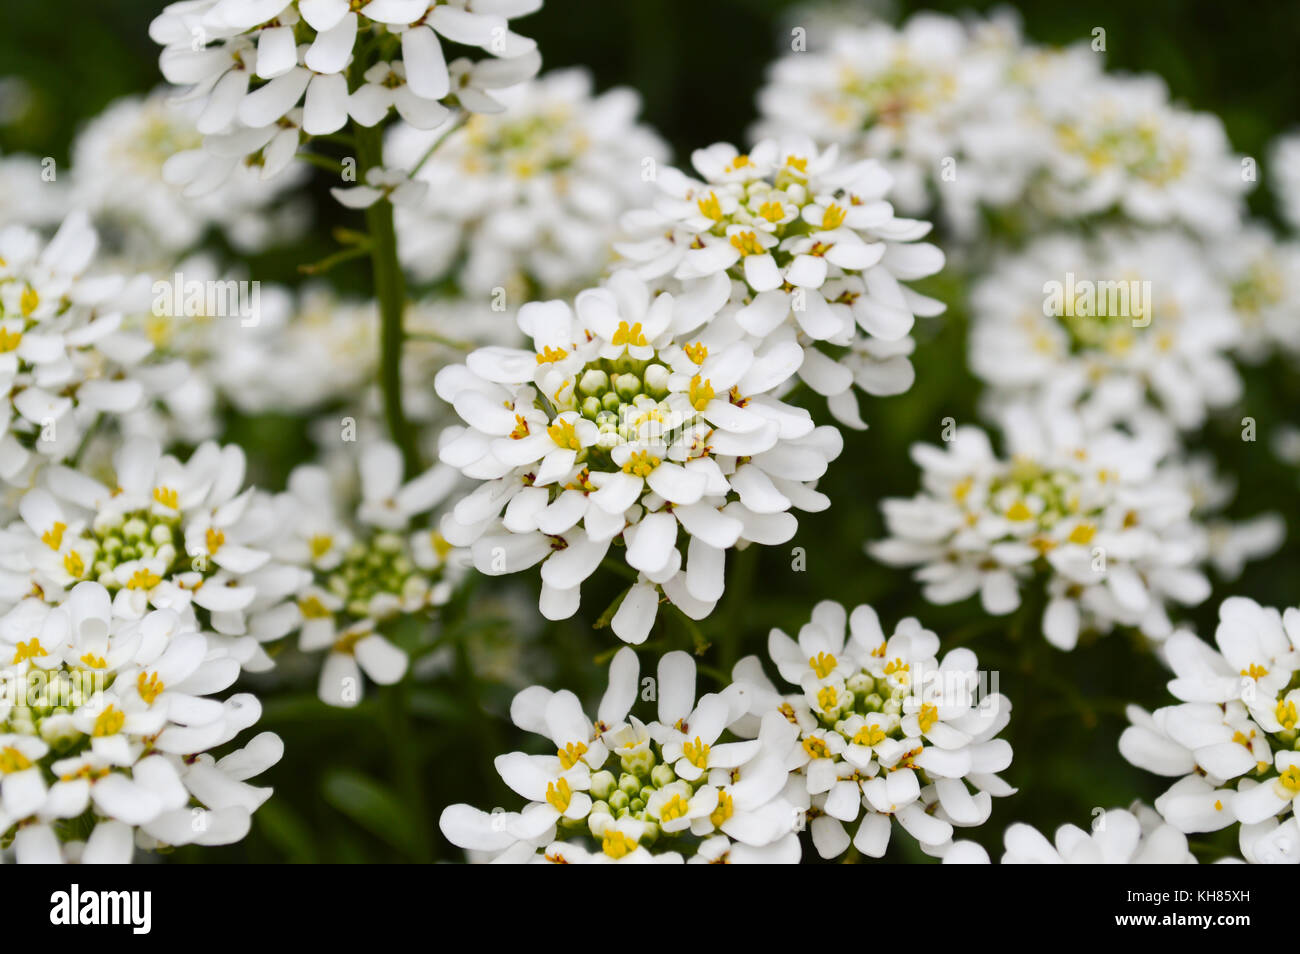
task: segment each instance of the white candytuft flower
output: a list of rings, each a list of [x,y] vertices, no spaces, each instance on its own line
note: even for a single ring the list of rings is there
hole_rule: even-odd
[[[799,367],[803,350],[791,339],[756,346],[745,338],[719,347],[704,344],[720,300],[701,293],[653,295],[630,272],[621,271],[604,287],[580,292],[573,308],[561,301],[527,304],[519,311],[519,326],[532,340],[532,349],[484,348],[438,374],[434,387],[469,425],[444,439],[440,458],[482,484],[443,519],[443,532],[452,545],[472,547],[475,566],[486,574],[514,573],[541,562],[541,612],[549,619],[568,618],[578,610],[581,585],[620,540],[627,564],[640,575],[611,619],[615,633],[630,643],[646,640],[662,596],[692,619],[706,617],[723,593],[725,550],[754,543],[777,544],[791,539],[798,525],[790,510],[821,511],[830,501],[811,487],[842,449],[842,437],[832,426],[815,427],[809,413],[773,398]]]
[[[106,484],[82,472],[61,466],[45,470],[41,485],[25,493],[18,503],[20,519],[0,533],[0,609],[8,608],[33,593],[46,603],[61,605],[81,581],[95,581],[112,596],[114,615],[136,621],[155,608],[176,611],[188,625],[215,632],[207,637],[249,670],[270,668],[270,661],[259,644],[285,636],[298,625],[298,609],[288,599],[301,588],[306,571],[274,562],[267,548],[276,535],[269,495],[244,486],[245,456],[239,447],[204,443],[184,462],[162,454],[156,441],[138,436],[124,441],[114,456],[114,472]]]
[[[1135,802],[1130,809],[1113,809],[1095,815],[1089,832],[1069,823],[1058,828],[1052,841],[1030,825],[1018,823],[1009,827],[1004,835],[1005,849],[1001,864],[1196,864],[1196,858],[1189,852],[1187,835],[1165,822],[1151,807]],[[991,860],[983,848],[971,842],[956,842],[944,858],[944,864],[987,864]]]
[[[167,253],[180,253],[196,245],[210,227],[218,227],[238,251],[253,252],[300,232],[304,217],[301,207],[273,207],[285,190],[301,183],[305,175],[286,175],[271,182],[263,181],[255,169],[239,165],[219,188],[199,198],[188,199],[164,178],[164,167],[174,154],[199,148],[203,140],[196,128],[194,103],[174,103],[158,92],[150,95],[127,97],[114,101],[79,133],[72,146],[72,205],[89,213],[100,227],[111,231],[131,259],[150,264]]]
[[[206,137],[201,150],[178,153],[169,166],[174,181],[188,181],[187,192],[197,195],[220,184],[242,161],[260,167],[264,179],[279,174],[292,160],[302,139],[339,132],[351,119],[368,128],[381,122],[394,107],[407,122],[430,129],[448,117],[450,104],[472,112],[498,112],[505,107],[493,94],[534,76],[541,64],[534,42],[509,30],[509,19],[539,10],[542,0],[372,0],[364,4],[342,0],[191,0],[170,5],[151,23],[150,36],[163,47],[159,66],[169,82],[185,88],[184,96],[202,102],[196,127]],[[376,51],[362,78],[350,69],[356,50]],[[486,58],[448,55],[446,44],[482,52]]]
[[[1223,408],[1240,398],[1243,385],[1228,355],[1240,343],[1241,331],[1226,284],[1215,277],[1209,258],[1194,241],[1176,233],[1130,233],[1110,230],[1089,241],[1064,234],[1036,239],[1023,251],[1004,258],[973,288],[970,363],[976,374],[992,386],[994,404],[1010,400],[1074,409],[1091,429],[1123,424],[1167,442],[1204,423],[1207,409]]]
[[[1021,586],[1046,589],[1043,634],[1057,648],[1072,649],[1083,631],[1109,632],[1116,625],[1134,627],[1150,639],[1162,640],[1172,631],[1166,604],[1197,605],[1209,596],[1209,583],[1201,570],[1210,554],[1205,529],[1194,517],[1194,486],[1187,468],[1148,442],[1112,430],[1090,434],[1069,417],[1017,408],[1006,417],[1007,455],[996,455],[984,430],[961,426],[943,448],[915,444],[911,456],[922,469],[922,492],[911,499],[888,499],[882,504],[890,538],[868,545],[870,554],[890,565],[914,566],[926,599],[939,604],[955,603],[978,593],[985,613],[1005,615],[1021,606]]]
[[[256,697],[244,694],[213,698],[236,680],[240,663],[193,626],[193,619],[169,609],[153,609],[132,620],[116,614],[109,590],[95,582],[74,585],[63,604],[55,608],[38,598],[26,599],[0,620],[0,838],[19,862],[123,863],[131,861],[135,850],[190,844],[221,845],[241,840],[250,828],[250,816],[272,792],[246,783],[279,760],[283,747],[279,738],[268,731],[253,737],[243,748],[218,758],[211,753],[257,722],[262,709]]]
[[[659,660],[656,685],[657,718],[646,723],[630,714],[641,690],[637,654],[625,646],[611,662],[609,682],[594,719],[588,718],[574,693],[533,686],[516,695],[510,713],[517,727],[544,737],[555,748],[555,755],[506,754],[495,759],[503,782],[529,802],[521,811],[488,814],[465,804],[445,808],[439,824],[449,841],[487,860],[514,863],[798,863],[801,848],[794,828],[801,815],[782,795],[789,773],[763,733],[756,739],[734,741],[729,730],[749,706],[748,689],[737,685],[696,698],[695,663],[686,652],[670,652]]]
[[[140,408],[148,396],[174,386],[185,375],[183,366],[167,366],[154,360],[153,346],[144,334],[123,327],[127,316],[147,311],[151,299],[150,282],[144,275],[133,280],[92,269],[99,239],[84,214],[71,214],[48,243],[33,231],[18,225],[0,229],[0,392],[6,396],[0,404],[0,480],[25,487],[41,462],[65,460],[74,454],[87,428],[100,414],[119,415]]]
[[[741,338],[754,346],[796,344],[804,353],[798,376],[827,401],[834,417],[848,426],[863,428],[853,387],[875,394],[899,394],[912,384],[910,364],[881,374],[875,345],[899,343],[909,335],[915,317],[941,314],[944,304],[915,292],[904,283],[937,273],[945,261],[937,246],[918,241],[930,231],[929,222],[897,218],[887,200],[893,179],[876,160],[841,161],[834,146],[823,152],[805,137],[764,140],[745,155],[726,143],[695,151],[691,160],[699,180],[667,167],[656,178],[663,195],[652,209],[629,212],[623,219],[629,238],[614,246],[635,274],[671,288],[731,303],[710,329],[709,346]]]
[[[472,116],[463,128],[439,128],[425,132],[408,126],[395,128],[388,142],[390,162],[412,169],[436,142],[446,136],[416,176],[430,187],[424,201],[398,211],[396,221],[403,264],[421,282],[439,278],[457,261],[456,280],[463,292],[486,298],[496,287],[504,288],[516,301],[567,295],[596,282],[610,259],[619,215],[652,199],[655,167],[666,159],[667,147],[653,131],[635,121],[641,104],[635,92],[622,87],[594,96],[590,75],[580,69],[555,72],[501,94],[506,113]]]
[[[1181,225],[1203,235],[1223,235],[1239,226],[1244,210],[1244,197],[1250,185],[1241,158],[1233,153],[1220,119],[1213,114],[1194,112],[1170,103],[1167,87],[1161,77],[1147,76],[1098,76],[1093,83],[1052,85],[1034,102],[1048,133],[1043,165],[1046,177],[1037,184],[1037,199],[1049,213],[1065,218],[1117,211],[1135,222],[1147,226]]]
[[[1295,240],[1280,240],[1260,225],[1250,225],[1214,244],[1209,257],[1219,278],[1228,289],[1241,334],[1239,353],[1246,362],[1259,363],[1277,351],[1293,362],[1300,361],[1300,243]]]
[[[976,229],[978,207],[1010,205],[1023,193],[1033,169],[1032,129],[1023,124],[1022,92],[1010,76],[1021,52],[1018,26],[1006,15],[970,22],[930,13],[918,13],[899,28],[880,22],[822,29],[831,40],[822,47],[787,54],[772,65],[758,99],[761,118],[754,133],[757,138],[797,131],[822,144],[838,146],[847,157],[880,159],[896,180],[892,195],[906,214],[926,214],[936,203],[946,222],[962,235]]]
[[[397,446],[381,441],[359,447],[355,467],[359,474],[359,499],[352,514],[344,503],[342,489],[323,468],[305,464],[290,474],[288,491],[276,497],[276,525],[282,529],[272,550],[278,560],[310,570],[310,582],[297,594],[302,620],[299,647],[306,652],[330,650],[318,682],[320,699],[332,705],[353,706],[362,699],[362,672],[380,685],[400,681],[408,666],[406,654],[383,635],[382,628],[400,616],[422,614],[448,601],[453,583],[444,577],[451,548],[436,530],[415,527],[418,520],[446,497],[460,478],[456,471],[440,464],[402,485],[402,458]]]
[[[1276,139],[1270,152],[1271,185],[1282,216],[1294,232],[1300,232],[1300,134],[1293,133]]]
[[[1011,745],[996,737],[1010,718],[1011,702],[996,692],[990,694],[974,653],[962,647],[938,659],[939,638],[913,618],[903,620],[887,639],[874,610],[864,604],[847,613],[842,605],[828,600],[814,607],[811,621],[800,629],[797,640],[774,628],[769,637],[768,656],[785,682],[799,687],[794,694],[783,694],[765,675],[757,657],[746,657],[733,668],[733,685],[744,687],[749,697],[748,724],[780,754],[790,775],[785,796],[806,814],[815,847],[822,858],[835,858],[852,847],[867,857],[882,857],[887,848],[895,820],[929,853],[942,856],[950,847],[954,828],[981,825],[990,815],[992,799],[1015,791],[995,774],[1011,764]]]
[[[1300,756],[1295,749],[1300,726],[1300,689],[1296,686],[1300,665],[1300,609],[1275,610],[1238,596],[1221,603],[1214,649],[1189,631],[1179,631],[1166,642],[1165,656],[1176,677],[1167,684],[1171,694],[1182,702],[1148,713],[1135,706],[1129,709],[1130,726],[1120,738],[1120,751],[1128,761],[1155,774],[1179,779],[1154,804],[1165,820],[1184,833],[1216,831],[1238,823],[1242,856],[1254,863],[1300,862],[1300,830],[1296,826],[1295,801],[1300,795]]]

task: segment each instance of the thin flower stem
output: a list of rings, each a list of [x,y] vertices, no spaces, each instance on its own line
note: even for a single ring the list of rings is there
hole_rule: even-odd
[[[401,451],[408,479],[421,471],[422,467],[414,430],[405,416],[401,377],[401,363],[404,340],[405,281],[397,258],[397,247],[392,205],[386,197],[366,208],[366,215],[370,239],[375,291],[381,318],[380,377],[386,419],[390,435]],[[360,178],[364,181],[368,170],[382,165],[382,131],[380,126],[369,129],[355,125]]]
[[[338,161],[317,153],[304,151],[300,151],[297,157],[303,161],[337,175],[342,172],[342,165]]]
[[[426,163],[443,143],[460,128],[464,125],[468,118],[468,113],[462,109],[452,120],[447,130],[432,143],[410,171],[409,176],[414,178]]]

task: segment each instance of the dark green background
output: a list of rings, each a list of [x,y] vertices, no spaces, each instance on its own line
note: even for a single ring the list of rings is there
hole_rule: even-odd
[[[1014,624],[985,621],[973,604],[942,608],[925,605],[905,572],[880,567],[862,554],[862,541],[880,537],[879,498],[912,493],[918,477],[905,452],[912,441],[938,441],[943,417],[971,422],[977,388],[964,366],[965,330],[958,277],[943,274],[929,288],[952,304],[948,315],[919,327],[918,385],[902,397],[866,404],[871,431],[847,436],[847,450],[821,485],[834,502],[830,512],[803,518],[794,545],[806,549],[807,571],[793,572],[789,546],[733,559],[725,602],[703,628],[715,645],[700,659],[703,666],[727,668],[741,654],[764,651],[769,626],[796,631],[818,599],[874,603],[887,625],[914,614],[950,644],[961,640],[975,649],[1015,705],[1009,736],[1017,756],[1006,776],[1022,793],[997,803],[992,821],[974,835],[998,854],[1005,824],[1024,819],[1049,832],[1062,823],[1089,824],[1094,810],[1156,796],[1160,781],[1127,765],[1115,750],[1126,701],[1156,705],[1165,700],[1161,667],[1123,636],[1108,637],[1067,655],[1049,649],[1031,624],[1017,637]],[[503,717],[514,689],[484,678],[484,660],[511,647],[516,638],[495,607],[500,588],[479,584],[459,597],[439,630],[402,633],[411,646],[428,648],[435,637],[452,660],[443,676],[373,695],[356,711],[329,710],[315,702],[310,669],[288,666],[268,699],[262,725],[283,735],[288,755],[267,777],[278,793],[256,816],[253,835],[236,847],[177,852],[184,861],[393,861],[459,857],[436,831],[437,813],[451,801],[518,807],[492,770],[492,756],[525,743]],[[754,96],[793,4],[775,0],[554,0],[518,26],[540,42],[546,68],[579,64],[594,70],[600,88],[623,83],[643,93],[647,120],[671,141],[679,157],[708,142],[741,139],[754,117]],[[1112,68],[1160,72],[1178,99],[1222,115],[1237,150],[1260,158],[1271,137],[1300,121],[1300,2],[1229,4],[1210,0],[1080,3],[1021,1],[1026,35],[1039,42],[1068,43],[1104,26]],[[4,2],[0,73],[26,77],[37,97],[36,108],[18,125],[0,131],[0,151],[65,157],[78,125],[119,95],[148,90],[160,80],[147,26],[157,6],[140,0],[75,0],[60,4]],[[1294,369],[1275,364],[1248,372],[1245,404],[1216,418],[1201,441],[1241,483],[1241,514],[1276,508],[1296,524],[1296,474],[1275,461],[1265,446],[1281,421],[1299,422],[1300,383]],[[603,686],[604,670],[593,662],[617,646],[612,633],[589,628],[619,586],[607,578],[584,586],[584,609],[575,620],[546,628],[524,657],[529,680],[574,689],[594,701]],[[232,421],[231,435],[249,448],[259,480],[274,490],[307,449],[298,422],[268,418]],[[1216,595],[1191,618],[1208,637],[1221,596],[1235,591],[1277,606],[1296,603],[1300,554],[1294,533],[1284,552]],[[318,228],[301,246],[259,256],[251,277],[291,282],[297,265],[329,252],[328,229]],[[661,622],[642,666],[649,669],[660,650],[689,644],[689,635]],[[321,222],[349,220],[314,182]],[[336,273],[340,283],[361,293],[367,275],[360,267]],[[1246,414],[1257,418],[1260,441],[1243,444],[1238,421]],[[988,9],[987,3],[901,4],[901,9]],[[907,836],[896,836],[890,859],[911,861],[917,855]],[[1251,202],[1267,216],[1269,197],[1261,190]],[[1221,837],[1203,855],[1214,858],[1232,839]]]

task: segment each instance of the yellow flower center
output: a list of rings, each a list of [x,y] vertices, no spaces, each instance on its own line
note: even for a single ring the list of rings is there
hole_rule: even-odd
[[[643,478],[647,477],[661,462],[660,458],[651,455],[649,451],[633,451],[626,463],[621,468],[624,473]]]
[[[1015,521],[1022,521],[1030,519],[1033,515],[1031,510],[1027,507],[1023,501],[1017,501],[1007,509],[1005,516],[1009,519]]]
[[[312,559],[319,559],[330,551],[333,545],[333,539],[332,535],[324,534],[318,534],[311,537],[308,541]]]
[[[832,202],[824,211],[823,216],[822,228],[826,230],[832,230],[837,228],[842,225],[846,217],[847,210]]]
[[[324,605],[318,597],[314,596],[309,596],[299,602],[299,608],[304,618],[309,619],[324,619],[332,617],[331,611]]]
[[[0,773],[6,774],[24,771],[32,767],[32,762],[20,751],[11,745],[0,749]]]
[[[1254,663],[1251,663],[1248,669],[1242,669],[1241,675],[1256,679],[1262,678],[1268,674],[1268,670],[1264,667]]]
[[[701,342],[695,342],[697,343],[685,345],[683,349],[690,360],[697,365],[701,365],[708,355],[708,347]]]
[[[935,724],[938,718],[938,713],[937,706],[928,703],[922,705],[918,719],[920,729],[923,733],[929,731]]]
[[[824,711],[830,711],[837,708],[838,700],[838,694],[834,687],[826,686],[819,690],[817,696],[819,706]]]
[[[1289,730],[1295,728],[1298,720],[1297,709],[1294,701],[1280,701],[1277,706],[1275,714],[1284,729]]]
[[[34,637],[26,643],[18,642],[15,655],[12,663],[17,664],[23,661],[47,656],[48,654],[41,645],[38,638]]]
[[[877,725],[863,725],[857,732],[852,740],[854,744],[868,746],[873,746],[878,744],[886,738],[886,733]]]
[[[85,570],[84,562],[80,555],[75,551],[70,551],[64,556],[63,563],[66,572],[71,576],[79,579],[83,574]]]
[[[689,806],[686,800],[679,794],[674,794],[662,807],[660,813],[660,817],[662,821],[667,822],[675,820],[686,816]]]
[[[110,705],[95,719],[92,733],[92,737],[105,737],[113,735],[121,730],[125,722],[125,713]]]
[[[565,349],[559,348],[553,348],[548,345],[543,348],[542,352],[537,355],[537,364],[554,363],[566,358],[568,353]]]
[[[822,738],[815,736],[811,736],[804,739],[802,743],[803,748],[811,758],[830,758],[829,750],[825,742]]]
[[[810,657],[809,664],[819,679],[824,679],[837,667],[837,659],[834,655],[819,651],[815,657]]]
[[[215,555],[226,540],[224,532],[210,526],[206,531],[205,536],[206,547],[210,555]]]
[[[107,668],[107,661],[104,657],[95,655],[89,652],[80,657],[80,661],[89,668],[94,669],[103,669]]]
[[[648,343],[642,331],[642,324],[637,322],[629,326],[628,322],[624,320],[619,323],[610,343],[616,346],[646,347]]]
[[[708,379],[702,379],[700,375],[695,375],[690,382],[688,396],[692,407],[697,411],[702,412],[715,397],[715,393]]]
[[[171,509],[177,509],[178,505],[178,492],[172,488],[166,487],[158,487],[153,490],[152,495],[153,499],[162,506]]]
[[[708,755],[711,747],[705,743],[697,736],[693,742],[689,741],[683,745],[683,755],[691,764],[700,769],[707,768]]]
[[[734,815],[734,800],[730,794],[724,791],[720,791],[718,797],[718,804],[710,816],[710,820],[714,827],[718,828]]]
[[[560,420],[546,428],[551,439],[558,447],[577,451],[581,450],[581,444],[573,423],[565,420]]]
[[[556,782],[547,782],[546,801],[559,812],[563,814],[569,807],[572,796],[572,792],[567,779],[561,778]]]
[[[716,221],[720,220],[723,214],[721,208],[720,203],[715,193],[711,191],[707,198],[702,198],[697,201],[697,205],[701,215],[711,220]]]
[[[142,568],[135,571],[127,584],[127,589],[136,590],[142,589],[146,590],[151,589],[156,586],[161,582],[161,577],[146,568]]]
[[[754,232],[739,232],[730,236],[730,244],[739,251],[742,257],[750,255],[763,255],[765,251]]]
[[[779,222],[784,216],[784,210],[781,204],[775,201],[767,201],[762,204],[759,209],[759,214],[765,219],[770,222]]]
[[[5,353],[13,351],[17,349],[22,339],[22,331],[11,332],[0,327],[0,353]]]
[[[24,317],[30,317],[34,312],[41,302],[38,293],[29,286],[22,293],[20,297],[20,308]]]
[[[1087,523],[1081,523],[1072,530],[1069,536],[1069,542],[1076,544],[1085,545],[1092,541],[1096,531],[1095,525]]]
[[[516,414],[515,416],[516,426],[509,435],[512,440],[520,440],[529,435],[530,432],[528,423],[523,416]]]
[[[602,850],[608,856],[617,860],[635,851],[638,846],[637,840],[612,827],[606,830],[602,839]]]
[[[742,168],[751,167],[752,163],[747,154],[739,154],[725,167],[725,171],[729,172],[736,171]]]
[[[1280,780],[1285,788],[1294,793],[1300,792],[1300,766],[1292,766],[1281,773]]]
[[[41,537],[42,541],[53,550],[58,550],[61,546],[63,535],[67,528],[67,526],[64,522],[58,521],[53,524],[51,529],[43,533]]]
[[[566,744],[564,748],[557,750],[557,756],[559,757],[562,767],[566,770],[573,768],[582,757],[588,751],[588,747],[582,742],[571,742]]]
[[[146,703],[151,705],[163,691],[165,687],[164,683],[160,680],[156,672],[147,674],[142,671],[137,677],[137,689],[141,697]]]

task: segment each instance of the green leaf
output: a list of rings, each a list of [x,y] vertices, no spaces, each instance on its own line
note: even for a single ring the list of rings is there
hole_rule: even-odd
[[[377,781],[351,770],[339,770],[328,775],[323,785],[323,793],[327,802],[347,816],[359,826],[404,855],[411,855],[417,842],[415,825],[407,807],[393,792]]]

